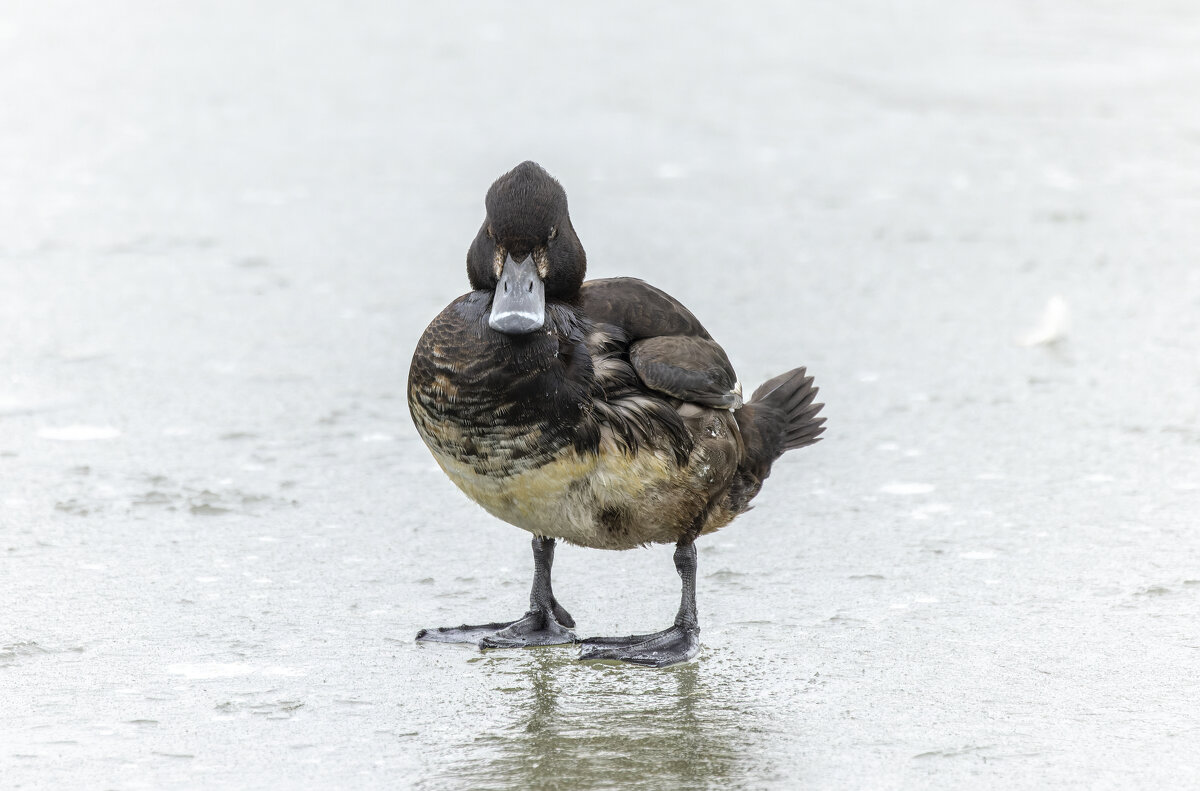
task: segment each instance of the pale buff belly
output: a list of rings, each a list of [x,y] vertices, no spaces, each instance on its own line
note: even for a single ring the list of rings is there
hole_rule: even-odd
[[[695,491],[687,483],[687,476],[666,451],[645,449],[632,456],[621,452],[605,442],[597,456],[566,450],[556,461],[506,477],[476,473],[471,466],[434,450],[434,457],[451,480],[468,496],[497,518],[540,536],[551,537],[590,548],[625,549],[651,543],[670,543],[678,540],[684,527],[695,517]]]

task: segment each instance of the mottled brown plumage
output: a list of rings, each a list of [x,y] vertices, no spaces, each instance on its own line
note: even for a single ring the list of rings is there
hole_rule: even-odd
[[[726,355],[692,313],[667,293],[632,277],[584,282],[585,254],[568,216],[565,191],[537,165],[525,162],[497,181],[486,195],[487,216],[468,253],[468,272],[474,291],[455,300],[427,327],[414,354],[409,380],[409,407],[419,433],[451,480],[490,513],[535,535],[536,574],[530,613],[521,621],[422,633],[422,639],[471,641],[486,645],[524,645],[563,640],[569,618],[550,593],[549,574],[554,538],[593,548],[624,549],[651,543],[678,543],[676,562],[684,581],[684,599],[675,628],[636,640],[599,640],[585,645],[584,654],[657,665],[687,657],[698,647],[694,607],[694,538],[724,526],[748,508],[780,453],[815,442],[823,429],[811,377],[798,368],[767,383],[743,406],[741,386]],[[508,271],[532,272],[537,268],[516,312]],[[544,304],[535,299],[544,287]]]

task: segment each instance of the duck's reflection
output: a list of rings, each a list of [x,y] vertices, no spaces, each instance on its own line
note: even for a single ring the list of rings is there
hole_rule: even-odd
[[[473,788],[499,789],[723,787],[722,779],[736,775],[736,760],[754,736],[742,710],[704,681],[703,667],[697,662],[655,672],[627,667],[581,665],[559,651],[528,651],[529,660],[511,672],[525,678],[522,691],[505,695],[497,704],[510,708],[510,726],[474,740],[469,761],[458,769]]]

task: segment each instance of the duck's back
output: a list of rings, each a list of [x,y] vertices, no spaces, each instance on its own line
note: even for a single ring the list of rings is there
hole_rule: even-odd
[[[696,317],[680,302],[665,292],[638,278],[618,277],[591,280],[584,283],[580,290],[583,312],[594,321],[620,326],[633,340],[674,335],[695,336],[707,339],[711,337]]]

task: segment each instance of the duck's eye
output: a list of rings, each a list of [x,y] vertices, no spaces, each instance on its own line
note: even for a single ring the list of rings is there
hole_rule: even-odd
[[[557,235],[557,227],[550,227],[548,235],[548,241],[551,241],[555,239]]]
[[[495,238],[493,229],[490,223],[486,228],[486,234],[488,238],[494,240]]]

